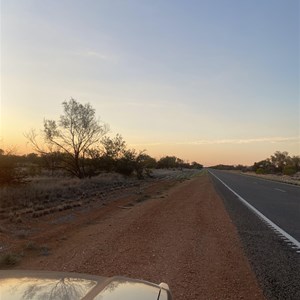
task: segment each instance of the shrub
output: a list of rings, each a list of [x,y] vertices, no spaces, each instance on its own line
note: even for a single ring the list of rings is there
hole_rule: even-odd
[[[256,171],[256,174],[266,174],[266,170],[262,168],[258,168]]]
[[[0,184],[10,183],[14,180],[15,176],[16,170],[15,164],[12,157],[7,155],[0,155]]]
[[[15,183],[22,182],[25,176],[21,171],[21,170],[17,165],[16,156],[9,154],[4,154],[3,150],[1,151],[0,152],[0,185],[3,184],[10,184]]]
[[[127,176],[129,176],[134,172],[135,168],[135,164],[133,160],[126,158],[122,158],[118,160],[116,166],[116,172],[120,173],[121,174]]]
[[[297,171],[296,167],[295,167],[291,165],[286,165],[283,169],[283,174],[286,175],[294,175]]]

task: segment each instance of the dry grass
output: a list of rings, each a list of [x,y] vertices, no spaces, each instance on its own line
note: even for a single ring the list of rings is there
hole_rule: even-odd
[[[23,223],[27,216],[29,217],[36,218],[69,209],[82,206],[84,202],[106,199],[111,195],[117,193],[124,188],[135,186],[141,186],[142,182],[133,177],[125,177],[119,174],[113,173],[109,174],[105,173],[96,177],[81,179],[58,176],[60,177],[41,176],[32,178],[27,184],[10,186],[0,186],[0,218],[9,220],[14,223]],[[172,170],[153,170],[153,178],[148,180],[165,179],[185,180],[200,172],[197,170],[181,170],[176,169]]]
[[[21,260],[25,253],[24,251],[29,251],[35,255],[40,256],[47,256],[51,255],[51,248],[46,245],[47,244],[41,245],[39,245],[34,242],[30,241],[24,246],[24,247],[21,253],[16,254],[16,253],[11,252],[0,254],[0,269],[3,269],[12,267],[18,264]]]
[[[51,206],[52,203],[58,202],[63,202],[67,200],[84,198],[86,196],[90,196],[94,194],[105,187],[109,186],[116,182],[120,184],[129,180],[117,174],[106,174],[93,178],[80,180],[76,178],[64,178],[42,177],[37,177],[25,185],[0,187],[0,209],[7,208],[9,207],[11,212],[20,208],[34,209],[34,211],[39,211]]]

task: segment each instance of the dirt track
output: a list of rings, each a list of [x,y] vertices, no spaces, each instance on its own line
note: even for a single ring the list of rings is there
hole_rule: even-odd
[[[225,210],[221,200],[215,191],[208,175],[203,175],[173,186],[164,196],[153,190],[153,197],[128,208],[119,208],[127,203],[111,203],[105,207],[84,216],[84,223],[82,218],[68,230],[64,227],[52,234],[45,232],[44,238],[51,247],[51,255],[43,256],[32,255],[24,258],[18,268],[80,272],[106,276],[121,275],[147,280],[158,283],[162,281],[169,283],[174,299],[252,299],[264,299],[264,298],[241,247],[236,230]]]

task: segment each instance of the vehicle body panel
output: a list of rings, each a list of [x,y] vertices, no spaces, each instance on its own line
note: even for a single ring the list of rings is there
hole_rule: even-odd
[[[115,300],[120,299],[127,300],[172,300],[168,286],[165,284],[157,285],[146,281],[131,279],[124,277],[105,277],[76,273],[39,271],[12,270],[0,270],[0,299],[9,299],[13,300],[26,299],[54,299],[75,300],[83,299],[87,300],[91,299],[102,300]]]

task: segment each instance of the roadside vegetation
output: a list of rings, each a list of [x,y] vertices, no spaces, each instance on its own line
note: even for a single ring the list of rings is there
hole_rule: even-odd
[[[63,112],[57,120],[44,120],[43,129],[38,134],[36,129],[32,129],[24,134],[32,146],[34,152],[26,155],[17,155],[12,151],[6,151],[0,148],[0,185],[10,184],[24,182],[30,177],[40,176],[46,171],[55,177],[60,176],[76,177],[80,179],[93,177],[105,172],[115,172],[127,176],[135,176],[139,179],[143,179],[146,176],[151,176],[151,169],[160,168],[195,168],[200,169],[204,166],[196,162],[188,163],[181,159],[174,156],[167,156],[163,157],[158,160],[146,154],[145,150],[141,151],[128,148],[126,142],[120,134],[113,137],[109,136],[109,126],[96,118],[95,110],[88,103],[83,105],[74,99],[71,99],[67,102],[62,102]]]
[[[211,168],[222,170],[237,170],[245,172],[249,171],[253,171],[257,174],[264,174],[285,175],[292,176],[300,172],[300,156],[291,156],[285,151],[281,152],[277,151],[268,158],[254,163],[252,166],[248,166],[238,165],[237,166],[231,165],[220,165],[212,166]]]
[[[6,151],[0,148],[0,216],[15,222],[22,222],[22,216],[29,215],[36,217],[79,206],[93,197],[102,198],[114,190],[128,187],[139,184],[139,181],[153,177],[154,170],[160,169],[179,170],[197,170],[202,169],[202,165],[196,162],[188,163],[181,159],[174,156],[165,156],[157,160],[149,155],[144,151],[139,151],[129,148],[120,133],[113,137],[109,136],[109,126],[96,118],[95,111],[89,104],[82,104],[71,98],[68,102],[63,102],[63,112],[57,121],[51,120],[44,120],[44,129],[38,133],[34,128],[25,134],[33,148],[34,152],[23,155],[17,155],[17,150]],[[160,178],[159,174],[156,178]]]
[[[252,170],[258,174],[274,174],[293,175],[300,171],[300,156],[289,156],[288,152],[284,151],[285,152],[276,151],[271,157],[258,162],[255,162],[253,166],[252,165]]]

